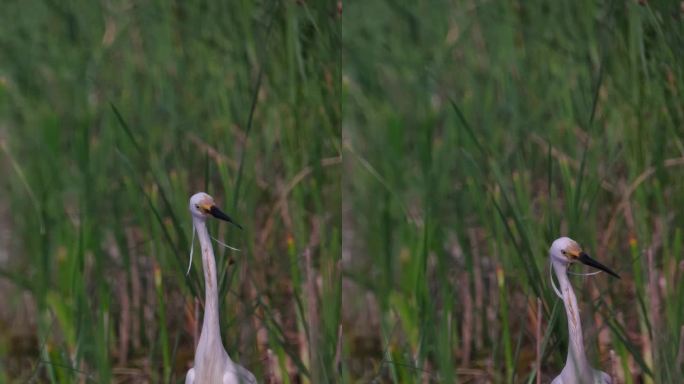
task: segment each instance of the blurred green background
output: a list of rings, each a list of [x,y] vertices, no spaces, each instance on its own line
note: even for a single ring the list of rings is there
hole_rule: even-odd
[[[624,383],[678,383],[684,372],[684,274],[682,226],[684,147],[684,11],[677,1],[379,1],[344,4],[302,1],[104,2],[4,1],[0,18],[0,382],[181,382],[191,362],[202,314],[203,284],[199,260],[185,277],[191,237],[187,198],[204,189],[246,229],[242,231],[214,222],[209,231],[241,252],[233,252],[213,244],[218,256],[223,340],[228,352],[264,382],[445,382],[507,383],[548,382],[564,365],[567,342],[565,311],[550,289],[547,249],[560,234],[574,237],[596,258],[622,275],[619,282],[604,274],[574,278],[591,362]]]
[[[549,286],[548,249],[554,239],[565,234],[581,242],[590,254],[622,275],[621,281],[607,275],[572,277],[582,314],[585,341],[591,363],[626,383],[679,383],[684,373],[684,272],[682,241],[684,194],[684,11],[679,1],[435,1],[356,1],[345,8],[343,20],[343,237],[345,360],[349,377],[360,382],[526,383],[536,381],[536,344],[541,343],[541,382],[549,382],[564,366],[567,344],[565,312]],[[537,338],[537,298],[541,299],[541,336]],[[575,272],[590,271],[576,266]]]
[[[190,366],[202,316],[203,284],[199,258],[186,278],[192,224],[187,209],[188,196],[202,189],[213,195],[220,206],[246,228],[242,230],[211,222],[210,233],[242,251],[235,253],[215,244],[221,288],[221,315],[223,340],[228,352],[264,382],[330,382],[337,373],[341,291],[337,267],[341,252],[341,193],[340,14],[336,4],[286,1],[32,1],[4,1],[0,7],[0,287],[0,382],[104,383],[182,382]]]

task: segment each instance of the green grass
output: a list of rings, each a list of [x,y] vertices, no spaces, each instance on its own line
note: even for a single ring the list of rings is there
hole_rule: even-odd
[[[0,382],[39,381],[57,383],[86,382],[182,382],[194,354],[193,331],[201,322],[203,287],[200,261],[185,277],[191,237],[187,200],[195,191],[206,190],[245,228],[242,232],[213,222],[209,232],[242,250],[235,254],[215,244],[221,285],[221,317],[224,343],[230,354],[262,379],[274,374],[289,380],[324,382],[334,375],[340,316],[341,289],[336,270],[341,252],[341,163],[339,41],[342,27],[333,5],[286,2],[207,2],[192,5],[179,2],[77,2],[31,1],[4,3],[0,18],[0,157],[2,204],[8,213],[1,224],[9,231],[8,260],[0,265],[6,295],[0,317]],[[320,315],[315,321],[308,321],[310,312]]]
[[[344,5],[343,18],[337,2],[102,2],[34,0],[3,5],[0,17],[0,271],[0,313],[0,382],[181,382],[191,362],[202,312],[203,284],[199,260],[185,276],[192,232],[186,202],[195,191],[207,190],[245,230],[211,222],[210,233],[242,251],[233,252],[215,244],[221,290],[222,335],[228,352],[265,382],[444,382],[535,383],[539,357],[542,382],[548,382],[563,366],[567,344],[565,313],[549,286],[548,247],[555,238],[566,234],[581,242],[593,256],[622,275],[618,282],[605,274],[574,278],[591,362],[627,383],[677,383],[684,374],[684,292],[683,265],[684,147],[684,15],[677,1],[598,1],[358,2]]]
[[[586,341],[593,364],[630,382],[675,383],[684,375],[681,337],[684,320],[682,261],[683,192],[684,34],[681,8],[677,2],[651,1],[508,2],[378,2],[348,5],[343,22],[343,62],[345,161],[343,198],[350,209],[342,215],[351,257],[344,264],[353,309],[357,297],[372,307],[359,314],[345,312],[347,362],[351,379],[360,381],[419,382],[428,378],[441,382],[535,382],[536,342],[542,343],[542,382],[548,382],[563,367],[567,341],[565,315],[549,285],[547,251],[554,238],[567,234],[581,242],[591,254],[623,275],[619,282],[606,275],[573,278],[582,310]],[[535,338],[536,298],[543,299],[542,341]]]

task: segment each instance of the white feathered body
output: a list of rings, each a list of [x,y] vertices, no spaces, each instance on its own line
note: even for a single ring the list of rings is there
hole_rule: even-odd
[[[211,199],[207,194],[199,193],[191,198],[190,209],[193,214],[193,224],[198,236],[201,247],[203,267],[205,280],[205,311],[200,339],[195,354],[194,367],[189,370],[186,376],[185,384],[257,384],[255,376],[245,368],[233,362],[222,345],[219,317],[219,309],[216,265],[210,239],[205,222],[205,214],[194,209],[203,204],[204,200]]]

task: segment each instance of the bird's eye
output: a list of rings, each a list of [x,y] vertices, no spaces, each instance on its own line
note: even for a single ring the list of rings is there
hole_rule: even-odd
[[[199,209],[199,205],[197,203],[195,206],[196,209]]]
[[[563,255],[566,255],[566,251],[564,250],[561,251]]]

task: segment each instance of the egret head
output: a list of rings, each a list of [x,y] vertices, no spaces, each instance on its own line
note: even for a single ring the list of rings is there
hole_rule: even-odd
[[[210,216],[229,222],[242,229],[240,225],[234,221],[225,213],[218,208],[215,204],[213,197],[203,192],[198,192],[191,197],[189,203],[189,209],[193,217],[203,220]]]
[[[586,253],[582,249],[580,245],[575,241],[567,237],[562,237],[555,240],[552,244],[549,253],[552,262],[567,266],[576,262],[580,262],[603,271],[615,277],[620,278],[617,274],[604,265],[593,259]]]

